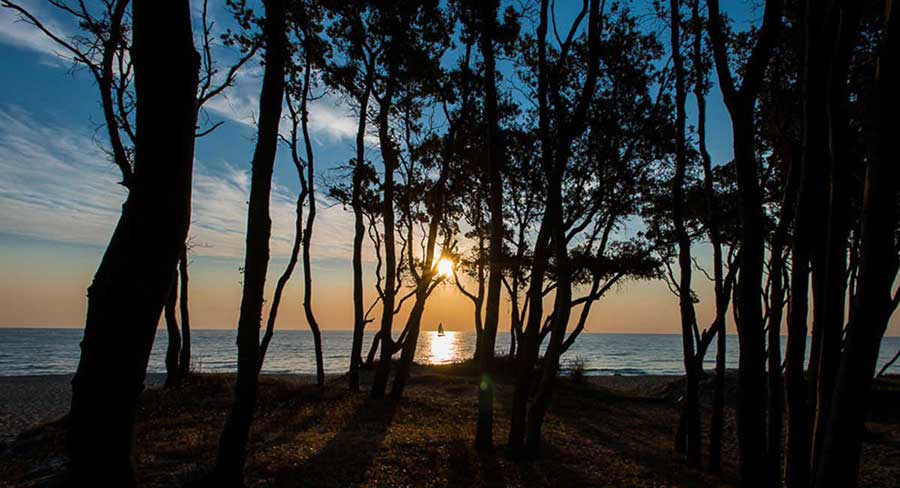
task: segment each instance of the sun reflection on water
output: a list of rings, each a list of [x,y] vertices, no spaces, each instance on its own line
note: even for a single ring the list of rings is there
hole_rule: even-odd
[[[445,332],[445,335],[441,336],[435,331],[425,332],[424,337],[428,344],[429,356],[427,362],[434,364],[444,364],[461,360],[465,358],[460,357],[460,342],[462,338],[458,332],[449,331]]]

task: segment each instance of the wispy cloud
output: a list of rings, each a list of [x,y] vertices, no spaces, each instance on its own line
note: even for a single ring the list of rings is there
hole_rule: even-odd
[[[9,8],[0,8],[0,43],[35,52],[41,55],[41,62],[60,67],[67,66],[71,61],[71,54],[31,24],[23,20],[19,13]],[[64,39],[70,38],[71,33],[69,28],[57,21],[41,3],[28,0],[24,0],[19,3],[36,17],[52,32]]]
[[[254,127],[257,117],[262,76],[262,69],[258,63],[244,67],[236,78],[234,85],[223,94],[207,103],[205,107],[208,111],[227,119],[249,126]],[[327,94],[310,102],[309,109],[309,125],[312,137],[323,142],[331,143],[354,138],[356,134],[356,120],[349,108],[333,95]],[[283,118],[281,126],[282,133],[288,133],[290,128],[288,118]]]
[[[68,128],[41,123],[24,110],[15,107],[0,109],[0,232],[64,242],[105,245],[116,223],[126,192],[118,183],[118,172],[88,135]],[[195,166],[191,236],[198,245],[194,251],[199,255],[235,258],[243,256],[249,186],[249,169],[225,163],[224,170],[213,171],[200,161]],[[318,259],[350,259],[352,238],[352,220],[342,208],[320,206],[313,242],[313,255]],[[292,190],[276,184],[273,188],[271,211],[273,223],[272,254],[276,257],[288,256],[293,238],[296,197]]]

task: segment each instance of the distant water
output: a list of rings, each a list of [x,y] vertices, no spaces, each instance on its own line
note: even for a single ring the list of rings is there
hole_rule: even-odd
[[[562,359],[564,369],[575,360],[583,361],[586,372],[592,375],[608,375],[681,374],[683,370],[680,334],[582,334]],[[73,373],[77,367],[81,329],[18,329],[0,328],[0,375],[32,375]],[[263,370],[272,373],[315,374],[315,368],[312,337],[308,330],[277,331],[269,349]],[[192,349],[194,365],[204,372],[227,372],[236,370],[235,330],[197,330],[192,331]],[[465,332],[448,332],[442,337],[432,331],[423,331],[418,343],[416,362],[440,364],[458,361],[472,356],[475,343],[474,333]],[[323,331],[323,352],[326,374],[342,374],[347,370],[352,338],[351,331]],[[149,366],[149,372],[165,372],[163,359],[168,339],[162,327],[157,334]],[[900,338],[884,338],[879,362],[879,368],[900,349]],[[728,336],[728,368],[737,368],[737,336]],[[497,353],[507,353],[509,344],[508,332],[498,335]],[[714,367],[715,349],[714,343],[706,355],[705,368]],[[366,335],[364,354],[369,350],[372,333]],[[900,364],[895,364],[889,371],[900,374]]]

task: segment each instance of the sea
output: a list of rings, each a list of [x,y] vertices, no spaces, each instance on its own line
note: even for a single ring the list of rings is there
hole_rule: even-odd
[[[635,334],[583,333],[562,358],[562,369],[582,368],[587,375],[674,375],[683,373],[681,336],[677,334]],[[66,374],[75,372],[79,358],[82,330],[67,328],[0,328],[0,376]],[[315,362],[312,335],[308,330],[276,330],[263,367],[263,373],[315,374]],[[192,329],[192,359],[194,369],[203,372],[231,372],[236,370],[237,349],[235,344],[236,330]],[[425,364],[443,364],[461,361],[472,357],[475,345],[475,335],[471,332],[446,331],[442,336],[435,331],[423,331],[418,342],[416,361]],[[322,331],[325,374],[342,374],[347,370],[352,339],[352,331]],[[152,373],[165,373],[164,356],[167,343],[166,331],[161,328],[157,333],[148,369]],[[882,343],[878,365],[879,370],[900,348],[900,337],[886,337]],[[727,338],[727,368],[737,368],[738,338],[729,334]],[[509,347],[509,333],[498,334],[497,354],[506,354]],[[714,368],[716,349],[714,342],[706,355],[705,368]],[[363,354],[368,351],[374,330],[366,334]],[[887,371],[900,375],[900,360]]]

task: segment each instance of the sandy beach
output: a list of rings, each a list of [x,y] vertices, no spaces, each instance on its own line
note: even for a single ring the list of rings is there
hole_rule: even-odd
[[[324,388],[317,388],[306,375],[262,375],[246,475],[252,486],[353,486],[376,487],[413,486],[447,487],[452,486],[560,487],[583,486],[690,486],[705,487],[736,486],[734,431],[726,430],[723,447],[726,460],[721,478],[687,468],[671,446],[679,415],[677,376],[597,376],[560,378],[545,428],[546,450],[542,461],[522,464],[504,449],[511,392],[510,378],[499,377],[494,439],[496,451],[487,455],[472,448],[476,410],[472,393],[477,389],[477,377],[459,366],[414,366],[407,396],[401,402],[370,400],[365,392],[349,393],[342,377],[330,377]],[[148,375],[148,386],[139,403],[135,445],[140,487],[181,486],[203,475],[212,464],[221,427],[231,402],[232,375],[200,374],[181,387],[161,389],[163,375]],[[55,480],[65,472],[64,426],[42,423],[63,416],[68,406],[70,375],[0,377],[0,417],[4,434],[0,458],[0,487],[29,486]],[[895,461],[900,452],[900,431],[892,401],[882,404],[885,410],[873,414],[864,448],[860,486],[892,487],[900,477],[900,468]],[[733,421],[733,395],[727,395],[726,416]],[[365,372],[364,383],[371,381],[371,372]]]

